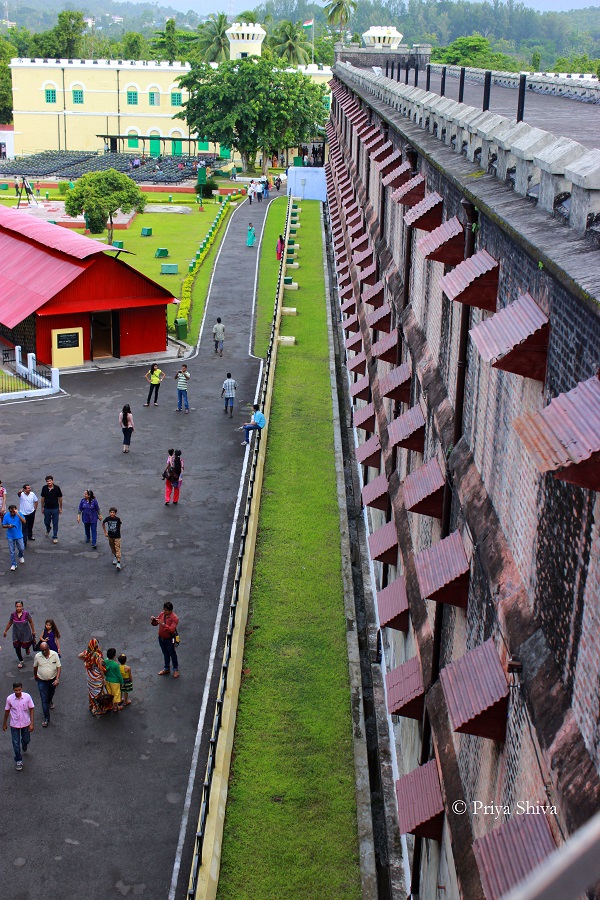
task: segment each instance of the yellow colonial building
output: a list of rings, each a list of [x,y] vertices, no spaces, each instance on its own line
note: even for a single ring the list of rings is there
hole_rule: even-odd
[[[185,121],[174,118],[188,97],[178,84],[178,78],[190,71],[189,63],[111,60],[13,59],[10,66],[12,74],[15,154],[19,156],[47,150],[117,151],[156,156],[215,151],[228,158],[228,150],[207,142],[190,132]],[[228,29],[231,59],[237,59],[260,54],[265,33],[260,25],[235,23]],[[326,84],[332,77],[331,68],[310,65],[298,68],[316,82]]]

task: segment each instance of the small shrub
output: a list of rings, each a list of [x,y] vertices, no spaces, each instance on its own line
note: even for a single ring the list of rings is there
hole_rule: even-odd
[[[69,183],[67,182],[60,182],[58,188],[60,196],[65,197],[69,189]]]

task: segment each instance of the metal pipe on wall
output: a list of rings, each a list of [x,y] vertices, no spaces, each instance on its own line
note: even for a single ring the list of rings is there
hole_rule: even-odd
[[[446,80],[446,66],[443,66],[442,69],[441,79],[440,92],[440,96],[445,96]]]
[[[490,103],[491,87],[491,82],[492,74],[489,70],[485,72],[484,81],[484,89],[483,96],[482,111],[486,111],[489,110]]]
[[[426,70],[426,91],[430,91],[431,69],[431,65],[427,63]]]
[[[518,101],[517,108],[517,114],[516,118],[517,122],[523,121],[524,115],[525,98],[527,78],[527,73],[521,73],[519,81]]]
[[[466,68],[461,66],[459,83],[458,102],[462,103],[464,99],[464,94],[465,80]]]
[[[419,78],[419,67],[418,62],[415,66],[414,75],[414,86],[418,88]]]

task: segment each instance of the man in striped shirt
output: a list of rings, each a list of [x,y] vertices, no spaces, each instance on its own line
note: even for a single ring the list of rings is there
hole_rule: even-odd
[[[232,377],[230,372],[228,372],[223,384],[221,395],[225,402],[224,413],[227,413],[229,408],[229,413],[231,419],[233,416],[233,411],[235,395],[237,387],[237,382]]]
[[[190,376],[186,364],[182,364],[181,368],[174,377],[177,383],[178,404],[177,411],[181,411],[182,407],[182,400],[185,407],[185,414],[189,413],[188,395],[187,388]]]

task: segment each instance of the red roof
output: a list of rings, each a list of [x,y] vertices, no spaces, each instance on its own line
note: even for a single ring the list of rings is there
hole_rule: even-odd
[[[371,313],[366,316],[366,325],[371,328],[388,333],[391,327],[391,309],[389,304],[385,303],[378,309],[376,309]]]
[[[358,266],[364,265],[367,260],[372,260],[374,252],[372,247],[368,247],[364,250],[353,254],[353,263]]]
[[[410,363],[404,363],[393,369],[379,380],[379,389],[382,397],[387,397],[401,402],[408,403],[410,396],[411,368]]]
[[[364,146],[370,152],[385,142],[385,136],[376,128],[372,130],[374,133],[369,132],[366,137],[364,141]]]
[[[380,626],[406,632],[408,631],[408,600],[404,576],[399,576],[396,580],[377,593],[377,602]]]
[[[443,211],[443,198],[435,192],[432,192],[408,211],[404,216],[404,221],[407,226],[412,226],[421,230],[430,231],[438,227],[441,223]]]
[[[376,276],[377,267],[374,261],[372,264],[365,268],[360,269],[359,273],[358,278],[359,283],[368,282],[370,278],[373,284],[375,282]]]
[[[449,265],[456,265],[464,259],[464,233],[462,225],[457,217],[453,217],[440,225],[427,235],[419,239],[417,243],[417,248],[424,258],[439,261]]]
[[[362,295],[362,299],[364,303],[367,303],[375,307],[381,306],[384,301],[384,282],[381,280],[374,285],[369,285],[363,286]]]
[[[359,248],[364,246],[368,244],[368,236],[367,232],[363,230],[359,235],[352,240],[351,245],[351,249],[353,253],[359,251]],[[362,223],[360,226],[361,230],[363,228]],[[357,227],[354,231],[355,232],[359,230]]]
[[[352,296],[344,302],[341,306],[341,313],[350,313],[356,311],[356,300],[354,296]]]
[[[399,829],[401,834],[409,833],[436,840],[441,840],[444,810],[444,806],[436,761],[432,760],[396,781],[396,793],[398,809]]]
[[[388,484],[387,473],[383,472],[363,487],[361,494],[362,502],[364,506],[371,506],[386,512],[389,505]],[[368,405],[373,408],[373,403]]]
[[[397,355],[398,335],[398,330],[396,329],[387,334],[371,346],[371,357],[384,361],[392,363],[396,362]]]
[[[354,219],[348,221],[347,222],[347,228],[348,236],[352,239],[355,234],[363,230],[362,216],[358,215],[353,218]],[[350,225],[350,221],[353,223]],[[366,237],[366,233],[364,236]]]
[[[549,856],[556,848],[547,818],[544,814],[524,814],[513,816],[501,825],[474,842],[473,849],[479,870],[486,900],[499,900],[506,895]]]
[[[376,136],[380,136],[383,140],[383,136],[379,130],[379,128],[373,125],[366,133],[362,135],[362,143],[366,146],[368,142]]]
[[[358,372],[364,375],[366,368],[366,355],[364,351],[355,354],[355,356],[347,362],[347,367],[348,371],[353,372]]]
[[[351,385],[350,390],[350,394],[352,398],[361,399],[367,399],[370,391],[370,380],[368,375],[365,376],[357,380],[355,384]],[[357,459],[358,457],[358,450],[357,452]]]
[[[431,547],[414,555],[414,563],[422,597],[460,607],[466,608],[468,596],[468,586],[470,566],[466,556],[460,532],[456,531]]]
[[[390,521],[371,534],[368,539],[370,555],[372,559],[378,561],[392,565],[396,565],[398,553],[398,538],[395,523]]]
[[[343,320],[342,324],[342,328],[346,331],[356,331],[360,330],[360,325],[358,321],[358,315],[354,314]]]
[[[395,150],[391,155],[382,161],[379,161],[376,165],[376,167],[379,171],[383,179],[384,178],[395,169],[394,168],[402,157],[402,154],[400,150]]]
[[[356,459],[360,464],[375,468],[379,468],[380,462],[381,449],[379,435],[375,434],[356,449]]]
[[[424,706],[424,689],[419,658],[415,656],[386,674],[387,711],[392,715],[398,715],[419,720],[422,718]]]
[[[442,289],[449,299],[494,312],[496,311],[499,264],[486,250],[480,250],[472,256],[458,264],[452,271],[443,276],[441,283]]]
[[[352,283],[348,284],[339,291],[339,295],[340,299],[347,297],[354,294],[354,291]]]
[[[47,249],[53,249],[75,259],[83,260],[113,248],[97,240],[79,234],[75,231],[54,225],[30,215],[26,212],[0,206],[0,231],[10,233],[34,242]]]
[[[469,332],[482,358],[488,362],[493,361],[494,367],[530,378],[543,381],[545,377],[549,336],[549,322],[547,317],[529,294],[520,294],[517,300],[495,314]]]
[[[392,142],[388,140],[379,148],[370,154],[372,163],[376,164],[383,161],[393,154],[394,150]]]
[[[407,206],[411,206],[419,202],[424,198],[425,186],[425,180],[424,176],[419,174],[412,178],[392,193],[392,200]]]
[[[351,336],[346,339],[344,343],[345,349],[349,350],[354,349],[358,346],[362,344],[362,335],[360,331],[358,331]]]
[[[412,167],[409,162],[405,162],[387,174],[382,178],[382,185],[387,186],[391,185],[394,189],[398,188],[402,184],[410,179],[410,175],[412,171]]]
[[[540,472],[561,470],[555,477],[600,492],[600,380],[595,376],[587,381],[579,383],[574,389],[553,399],[545,409],[529,413],[514,420],[513,425]]]
[[[426,463],[407,475],[403,483],[403,492],[405,505],[408,510],[418,514],[441,518],[445,477],[435,456]]]
[[[459,659],[450,663],[441,670],[440,676],[453,730],[499,741],[505,740],[509,690],[506,677],[495,647],[494,641],[490,638],[483,644],[467,652]]]
[[[369,432],[373,432],[375,423],[375,413],[374,404],[371,402],[362,407],[355,410],[353,418],[355,427],[357,428],[361,428]]]

